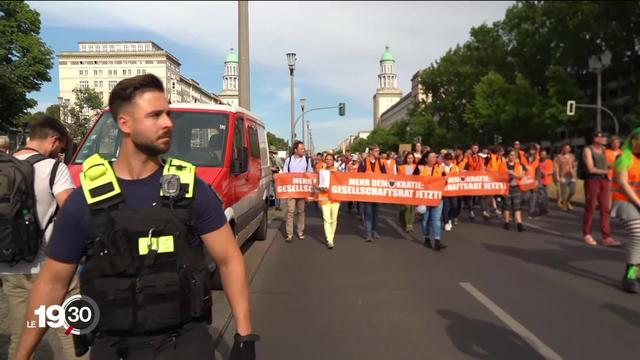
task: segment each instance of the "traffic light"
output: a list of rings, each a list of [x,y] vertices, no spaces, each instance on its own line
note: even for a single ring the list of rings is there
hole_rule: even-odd
[[[345,116],[346,111],[345,108],[345,103],[339,103],[339,116]]]
[[[567,107],[566,114],[570,116],[571,116],[575,115],[576,101],[571,100],[567,102]]]

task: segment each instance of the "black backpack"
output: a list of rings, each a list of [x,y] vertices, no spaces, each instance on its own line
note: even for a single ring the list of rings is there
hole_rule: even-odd
[[[586,165],[583,159],[583,153],[585,150],[588,147],[591,151],[593,164],[594,163],[595,165],[595,159],[593,149],[591,146],[588,146],[584,148],[583,148],[579,155],[578,159],[577,160],[577,169],[576,174],[578,179],[585,180],[588,178],[589,173],[587,169]]]
[[[7,153],[0,152],[0,263],[6,263],[12,266],[21,261],[32,262],[35,258],[40,248],[45,230],[52,222],[57,212],[57,207],[54,213],[43,227],[38,221],[34,182],[34,164],[49,158],[39,153],[29,156],[26,160],[21,160]],[[50,188],[52,188],[60,161],[55,161],[50,178]]]

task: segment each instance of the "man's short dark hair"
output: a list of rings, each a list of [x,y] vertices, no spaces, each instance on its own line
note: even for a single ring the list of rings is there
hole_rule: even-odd
[[[116,122],[119,115],[120,115],[124,107],[132,103],[137,96],[149,91],[156,91],[164,93],[164,86],[161,80],[156,76],[152,74],[144,74],[121,80],[113,89],[109,98],[109,107],[113,117]]]
[[[299,145],[303,145],[305,144],[301,141],[298,140],[293,143],[293,149],[296,150],[298,149]]]
[[[453,155],[452,154],[447,152],[444,156],[444,160],[451,160],[453,159]]]
[[[29,138],[33,140],[45,140],[51,136],[56,135],[60,137],[60,141],[66,146],[68,145],[69,135],[65,127],[60,120],[54,118],[43,114],[32,121],[29,126]]]

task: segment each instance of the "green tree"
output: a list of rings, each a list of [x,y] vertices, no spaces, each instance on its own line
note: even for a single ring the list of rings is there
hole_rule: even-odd
[[[32,9],[24,1],[0,1],[0,95],[0,114],[2,114],[2,122],[10,126],[16,124],[18,118],[31,108],[38,104],[35,100],[28,97],[29,93],[40,90],[43,83],[51,80],[49,72],[53,65],[52,57],[53,52],[41,39],[39,35],[41,26],[39,13]]]
[[[98,92],[90,88],[85,89],[75,88],[73,91],[75,98],[74,104],[67,111],[65,118],[70,135],[74,142],[79,142],[87,131],[92,119],[92,117],[96,112],[104,107],[102,100]]]
[[[369,144],[368,144],[367,140],[360,138],[354,142],[349,148],[349,152],[354,153],[361,153],[365,151]]]
[[[60,120],[60,105],[56,104],[55,104],[48,106],[45,111],[45,113],[46,115]]]
[[[267,140],[270,148],[274,148],[276,150],[283,151],[287,151],[288,149],[287,142],[282,138],[281,138],[270,132],[267,132]]]

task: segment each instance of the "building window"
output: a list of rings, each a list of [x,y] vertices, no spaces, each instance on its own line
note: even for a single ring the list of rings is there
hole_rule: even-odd
[[[98,76],[98,70],[94,70],[94,76]]]
[[[126,69],[123,69],[122,71],[122,75],[125,76],[126,76]]]
[[[104,97],[102,92],[98,92],[98,96],[102,101]]]
[[[108,86],[109,84],[109,90],[111,90],[116,86],[117,82],[118,81],[109,81]]]
[[[99,77],[100,76],[104,75],[103,74],[103,70],[98,70]]]
[[[130,69],[127,70],[127,75],[132,75],[132,70]]]
[[[87,89],[89,88],[89,84],[88,81],[80,81],[80,86],[78,86],[82,89]]]

